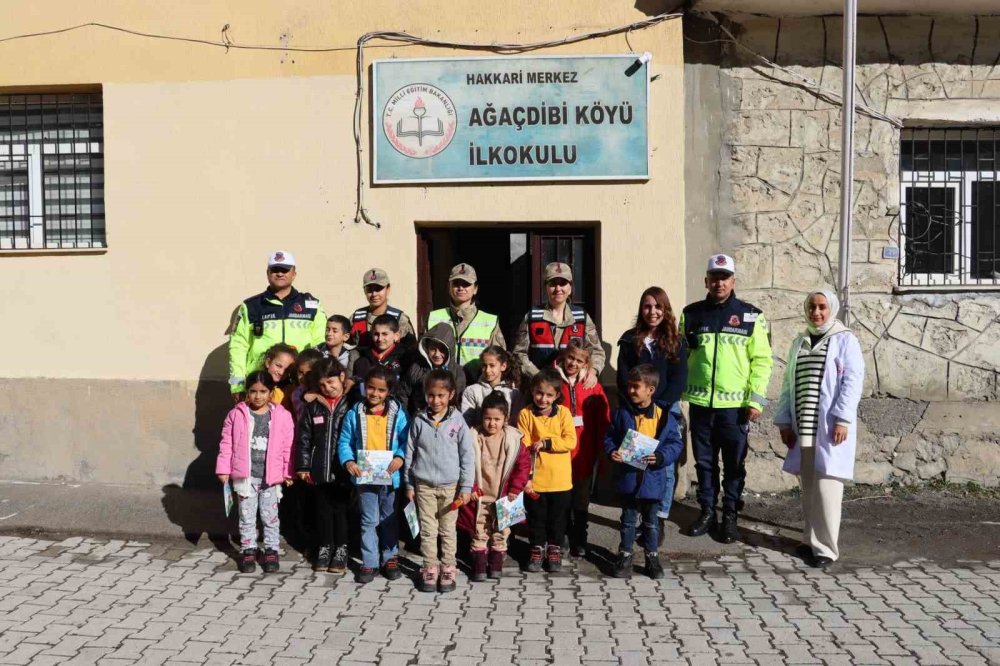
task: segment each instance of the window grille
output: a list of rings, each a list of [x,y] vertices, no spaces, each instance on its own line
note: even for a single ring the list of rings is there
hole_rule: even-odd
[[[899,281],[901,286],[940,286],[971,287],[1000,286],[1000,165],[997,161],[1000,141],[1000,128],[954,129],[905,129],[901,135],[901,176],[899,241],[900,245]]]
[[[104,197],[103,120],[102,97],[100,93],[59,93],[55,94],[0,94],[0,251],[106,248]]]

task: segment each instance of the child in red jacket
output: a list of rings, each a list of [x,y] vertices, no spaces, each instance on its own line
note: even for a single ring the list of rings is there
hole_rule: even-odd
[[[522,445],[522,433],[508,424],[509,406],[506,396],[501,391],[494,391],[483,399],[480,425],[474,427],[475,481],[472,494],[477,499],[464,505],[457,526],[471,535],[472,581],[483,581],[488,576],[493,579],[500,578],[505,557],[510,529],[498,530],[495,502],[505,495],[511,502],[523,491],[529,479],[531,463],[529,450]]]
[[[594,481],[595,467],[610,420],[609,403],[600,383],[589,389],[583,385],[590,367],[590,350],[578,339],[571,339],[566,348],[560,353],[557,368],[563,377],[561,404],[569,409],[573,417],[577,435],[578,445],[572,452],[572,501],[567,531],[572,556],[579,558],[586,557],[587,548],[589,505]]]

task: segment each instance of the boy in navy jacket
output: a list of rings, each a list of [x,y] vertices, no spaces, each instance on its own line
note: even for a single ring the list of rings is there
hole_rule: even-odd
[[[667,468],[675,463],[682,453],[683,446],[674,416],[654,403],[653,399],[660,377],[659,371],[650,364],[641,364],[629,371],[627,381],[628,402],[618,407],[613,414],[604,442],[605,452],[614,463],[615,487],[620,496],[622,505],[619,554],[613,576],[620,578],[629,578],[632,568],[632,551],[636,536],[638,518],[642,518],[642,532],[640,544],[645,549],[646,571],[651,578],[663,578],[664,572],[658,558],[657,548],[659,533],[658,512],[668,478]],[[642,470],[623,462],[619,450],[629,430],[657,439],[658,444],[653,454],[646,457],[647,468]]]

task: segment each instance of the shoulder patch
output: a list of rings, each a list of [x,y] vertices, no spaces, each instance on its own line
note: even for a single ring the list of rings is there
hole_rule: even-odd
[[[760,313],[758,312],[748,312],[743,314],[743,322],[754,322],[757,318]]]
[[[305,307],[308,308],[313,309],[317,309],[319,306],[319,301],[317,300],[305,300]]]

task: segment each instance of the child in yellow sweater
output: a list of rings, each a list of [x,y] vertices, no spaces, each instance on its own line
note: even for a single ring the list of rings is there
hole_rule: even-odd
[[[525,490],[525,504],[530,537],[530,557],[527,569],[530,573],[542,571],[543,547],[547,543],[545,555],[548,571],[553,572],[561,570],[562,561],[561,546],[566,529],[567,517],[572,495],[572,479],[571,452],[578,446],[573,417],[567,408],[559,404],[562,380],[556,370],[548,368],[539,372],[532,378],[530,386],[531,405],[521,410],[516,427],[523,433],[523,445],[532,451],[534,475]]]

